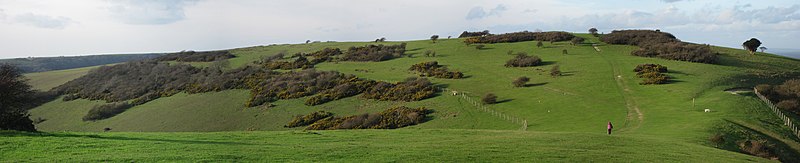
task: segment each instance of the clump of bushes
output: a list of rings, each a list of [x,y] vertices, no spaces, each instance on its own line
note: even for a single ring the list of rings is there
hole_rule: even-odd
[[[530,79],[530,78],[523,76],[524,77],[520,77],[514,80],[512,83],[515,87],[525,87],[528,81],[529,83]]]
[[[460,34],[458,38],[474,37],[479,36],[484,36],[491,35],[488,30],[484,30],[484,31],[475,32],[471,32],[465,31]]]
[[[204,52],[186,51],[182,51],[182,52],[166,54],[166,55],[155,58],[155,60],[162,61],[169,61],[190,62],[210,62],[232,58],[236,57],[228,51],[208,51]]]
[[[646,57],[656,57],[665,59],[705,63],[714,63],[717,59],[717,54],[711,51],[710,45],[700,45],[682,42],[673,35],[669,33],[657,31],[645,30],[623,30],[621,31],[613,31],[600,37],[601,41],[611,44],[632,45],[638,46],[641,48],[632,52],[632,55]]]
[[[370,80],[363,80],[356,78],[353,75],[351,78],[340,81],[341,84],[335,86],[331,89],[325,90],[320,93],[309,98],[305,101],[305,105],[312,106],[317,105],[336,100],[357,95],[365,91],[369,88],[373,86],[377,82]]]
[[[463,73],[457,71],[453,72],[449,71],[445,66],[439,65],[437,61],[431,61],[429,62],[425,62],[412,65],[409,69],[409,71],[415,71],[419,73],[421,77],[434,77],[438,78],[457,79],[463,78]]]
[[[800,79],[791,79],[793,80],[788,80],[783,83],[779,85],[774,85],[762,84],[755,87],[759,92],[761,94],[767,97],[771,101],[779,108],[796,114],[800,114]]]
[[[538,56],[530,56],[523,53],[521,53],[516,55],[515,58],[508,60],[505,65],[507,67],[530,67],[539,65],[543,62],[542,61]]]
[[[670,78],[667,74],[662,74],[667,72],[667,67],[663,66],[664,65],[652,64],[639,64],[634,70],[635,73],[636,71],[639,78],[643,78],[643,81],[639,83],[640,85],[659,84],[664,84],[668,82],[669,82]]]
[[[767,140],[747,140],[737,143],[737,144],[742,151],[749,154],[760,157],[765,158],[773,159],[777,160],[779,158],[773,153],[775,152],[771,150],[775,147],[771,144],[767,144]]]
[[[134,105],[131,105],[126,102],[119,102],[115,103],[107,104],[103,105],[99,105],[95,106],[91,109],[88,112],[82,119],[84,121],[95,121],[104,119],[112,117],[123,112],[128,109],[132,107]]]
[[[484,104],[493,104],[497,103],[497,96],[492,93],[489,93],[487,94],[481,99]]]
[[[367,90],[362,94],[362,97],[370,99],[382,100],[387,101],[417,101],[431,97],[435,95],[435,88],[432,83],[428,80],[424,78],[412,78],[407,79],[404,81],[394,84],[386,82],[379,81],[373,86]]]
[[[283,127],[290,128],[303,126],[307,126],[313,124],[313,123],[325,118],[332,117],[333,115],[334,114],[326,111],[316,111],[318,112],[313,112],[307,115],[300,115],[296,116],[286,125]]]
[[[397,45],[388,45],[390,46],[382,45],[369,45],[361,47],[351,47],[345,52],[341,58],[341,60],[346,61],[371,61],[375,62],[387,60],[404,56],[406,43],[404,43]]]
[[[475,37],[469,38],[464,41],[466,44],[485,43],[490,43],[488,44],[497,43],[507,43],[527,41],[552,41],[550,42],[559,41],[567,41],[573,39],[575,36],[570,33],[566,32],[532,32],[524,31],[522,32],[518,32],[510,33],[495,35],[491,35],[480,37]]]
[[[319,120],[308,126],[306,129],[311,130],[324,130],[347,129],[394,129],[423,123],[426,119],[427,115],[431,113],[432,111],[424,107],[416,108],[409,108],[404,106],[400,106],[383,111],[379,113],[355,115],[346,117],[330,117]]]
[[[291,62],[283,61],[270,61],[265,63],[264,66],[269,69],[274,69],[289,70],[301,68],[304,69],[313,68],[316,63],[310,62],[307,58],[302,56],[298,56],[298,57],[295,61]]]

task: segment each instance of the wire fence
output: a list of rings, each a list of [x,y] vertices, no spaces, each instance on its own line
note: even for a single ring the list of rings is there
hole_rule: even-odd
[[[766,103],[769,107],[777,116],[783,120],[784,124],[785,125],[789,127],[793,134],[799,138],[800,138],[800,130],[793,122],[792,124],[792,119],[787,116],[779,109],[768,99],[766,97],[759,93],[758,89],[754,88],[754,92],[762,101]]]
[[[500,112],[496,110],[490,108],[482,103],[482,101],[473,98],[469,96],[466,92],[453,90],[448,88],[440,88],[438,89],[444,93],[442,94],[448,93],[453,96],[457,96],[463,99],[475,107],[477,110],[485,112],[497,117],[501,118],[512,123],[518,124],[522,126],[520,130],[526,131],[528,125],[527,120],[519,117]]]

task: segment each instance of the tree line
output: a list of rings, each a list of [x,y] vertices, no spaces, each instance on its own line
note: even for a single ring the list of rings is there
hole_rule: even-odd
[[[160,61],[168,61],[191,62],[210,62],[234,58],[235,56],[225,49],[221,51],[205,51],[201,52],[189,51],[183,51],[175,53],[171,53],[155,58],[155,60]]]
[[[485,43],[491,44],[496,43],[508,43],[528,41],[549,41],[553,42],[564,41],[569,41],[575,37],[572,33],[558,31],[544,32],[532,32],[524,31],[520,32],[509,33],[494,35],[490,35],[479,37],[471,37],[464,40],[464,43],[468,44]]]

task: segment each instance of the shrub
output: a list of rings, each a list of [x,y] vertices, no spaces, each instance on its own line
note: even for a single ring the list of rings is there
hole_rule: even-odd
[[[530,56],[523,54],[525,53],[520,53],[514,58],[507,61],[505,65],[507,67],[527,67],[536,66],[542,63],[541,59],[537,56]]]
[[[552,67],[550,71],[550,75],[553,77],[557,77],[562,75],[561,74],[560,67],[557,65],[556,65]]]
[[[777,157],[771,149],[775,147],[774,146],[769,144],[765,144],[768,142],[765,140],[747,140],[738,143],[739,148],[743,151],[749,154],[760,157],[773,159],[777,159]]]
[[[563,49],[562,52],[562,54],[567,55],[568,53],[567,49]]]
[[[95,121],[109,118],[121,113],[128,109],[132,107],[134,105],[131,105],[126,102],[119,102],[117,103],[107,104],[103,105],[99,105],[95,106],[91,109],[88,112],[82,119],[84,121]]]
[[[485,104],[495,104],[497,101],[497,96],[491,93],[486,94],[482,99],[482,102]]]
[[[671,34],[659,31],[643,30],[625,30],[621,31],[613,31],[612,33],[601,36],[600,40],[607,43],[612,44],[635,45],[641,48],[632,52],[631,55],[646,57],[656,57],[665,59],[705,63],[714,63],[717,59],[717,54],[712,52],[709,45],[700,45],[682,42]]]
[[[724,136],[721,134],[715,134],[713,135],[709,138],[712,143],[716,145],[722,145],[725,141]]]
[[[155,58],[155,60],[162,61],[169,61],[190,62],[209,62],[228,59],[236,57],[228,51],[209,51],[205,52],[185,51],[181,51],[183,52],[173,53],[167,54],[163,56]]]
[[[529,83],[530,78],[523,76],[524,77],[520,77],[514,80],[512,83],[515,87],[524,87],[527,83],[528,81]]]
[[[360,61],[364,62],[367,61],[371,61],[375,62],[387,60],[404,56],[406,43],[401,43],[403,44],[386,46],[381,44],[382,45],[369,45],[361,47],[350,47],[344,54],[341,59],[345,61]]]
[[[330,117],[319,120],[307,127],[306,129],[313,130],[323,130],[346,129],[394,129],[423,123],[426,119],[427,115],[431,113],[431,111],[424,107],[416,108],[410,108],[403,106],[388,109],[379,113],[371,114],[363,114],[344,117]]]
[[[463,73],[459,72],[451,72],[445,67],[437,64],[439,63],[435,61],[429,61],[431,62],[426,62],[420,63],[413,65],[409,68],[409,71],[415,71],[420,74],[421,77],[434,77],[439,78],[458,79],[463,78]]]
[[[418,101],[427,98],[432,97],[435,93],[435,88],[431,82],[424,78],[412,78],[405,79],[405,81],[399,82],[395,84],[379,81],[373,86],[366,90],[361,96],[365,98],[388,101]]]
[[[486,43],[492,44],[495,43],[507,43],[527,41],[565,41],[570,40],[576,36],[566,32],[529,32],[525,31],[523,32],[518,32],[495,35],[491,35],[482,37],[476,37],[465,39],[465,44]]]
[[[485,46],[486,45],[478,44],[480,45],[476,45],[475,48],[478,50],[480,50],[484,48]]]
[[[787,100],[783,100],[777,103],[775,106],[781,109],[782,109],[793,112],[797,112],[797,110],[796,110],[800,104],[797,100],[793,100],[789,99]]]
[[[323,119],[326,118],[333,116],[333,113],[328,112],[324,111],[316,111],[318,112],[313,112],[307,115],[300,115],[296,116],[286,125],[283,127],[290,128],[303,126],[307,126],[313,124],[313,123]]]
[[[542,41],[538,41],[536,45],[539,49],[540,48],[543,47],[544,43],[543,45]]]
[[[777,108],[783,109],[796,114],[800,114],[800,79],[791,79],[793,80],[788,80],[779,85],[772,85],[762,84],[755,87],[761,92],[758,92],[764,95],[768,99],[774,103]]]
[[[572,45],[576,45],[581,44],[585,41],[585,39],[581,37],[574,37],[574,38],[570,40]]]
[[[640,85],[659,84],[664,84],[670,81],[670,77],[665,74],[662,74],[668,71],[667,67],[661,65],[655,64],[641,64],[636,66],[634,70],[639,78],[643,78],[643,81],[639,83]]]

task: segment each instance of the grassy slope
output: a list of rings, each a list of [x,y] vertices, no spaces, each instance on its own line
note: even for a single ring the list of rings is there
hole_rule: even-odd
[[[54,87],[55,87],[72,80],[84,75],[88,73],[88,71],[95,68],[100,66],[93,66],[91,67],[87,67],[72,69],[51,71],[43,72],[31,73],[25,74],[25,77],[29,79],[29,84],[33,86],[33,89],[38,90],[45,91],[49,90]]]
[[[567,162],[651,162],[749,162],[754,161],[767,162],[763,159],[695,144],[674,141],[655,137],[633,136],[610,136],[594,133],[497,131],[491,130],[425,130],[405,129],[396,130],[316,131],[312,132],[290,131],[185,133],[55,133],[42,135],[8,132],[0,132],[0,148],[5,149],[0,152],[2,160],[12,162],[28,161],[35,162],[157,162],[171,162],[192,160],[203,162],[228,162],[232,161],[273,162],[310,162],[333,161],[360,162],[473,162],[477,160],[496,162]]]
[[[487,45],[487,49],[479,50],[453,39],[432,44],[428,41],[408,41],[408,53],[415,56],[376,63],[344,62],[319,64],[316,69],[337,71],[375,80],[397,81],[415,75],[405,71],[411,64],[434,60],[466,74],[469,78],[457,80],[432,79],[436,83],[458,91],[466,91],[475,98],[489,92],[497,94],[502,102],[490,108],[527,119],[529,123],[528,130],[548,132],[603,133],[606,121],[612,121],[623,136],[631,138],[655,138],[682,143],[709,145],[708,136],[721,132],[713,127],[730,120],[760,126],[791,140],[798,141],[788,135],[788,130],[752,95],[732,95],[721,90],[734,87],[751,86],[761,82],[773,83],[800,71],[799,61],[762,53],[752,56],[741,50],[714,47],[716,51],[723,53],[721,63],[716,65],[629,56],[630,51],[637,47],[614,45],[601,45],[602,52],[595,52],[591,46],[571,46],[564,42],[553,44],[545,43],[545,48],[534,48],[535,42],[528,42]],[[274,108],[246,108],[242,106],[248,95],[246,90],[231,90],[222,92],[187,95],[183,94],[157,100],[134,108],[113,118],[96,122],[81,122],[80,118],[91,106],[101,103],[82,100],[68,102],[54,101],[31,111],[33,116],[49,119],[36,127],[45,131],[99,131],[106,126],[118,131],[208,131],[285,130],[282,126],[291,116],[321,110],[327,110],[343,115],[380,111],[394,105],[427,106],[436,110],[433,121],[401,130],[427,129],[518,129],[520,126],[476,110],[460,98],[444,95],[417,102],[380,102],[353,97],[314,107],[305,106],[302,99],[279,101]],[[312,44],[255,47],[232,50],[239,57],[229,60],[233,67],[242,66],[261,57],[284,51],[289,53],[314,51],[326,47],[346,48],[370,43],[316,43]],[[669,75],[677,79],[672,84],[641,86],[632,69],[641,63],[658,63],[671,68]],[[532,68],[506,68],[501,65],[513,56],[505,54],[510,50],[537,55],[544,59],[545,65]],[[510,82],[519,75],[531,77],[533,86],[524,88],[512,88]],[[549,77],[547,70],[558,64],[565,76],[557,78]],[[785,74],[776,78],[754,76],[752,72]],[[436,51],[438,57],[425,57],[421,54],[428,49]],[[593,37],[581,34],[592,42],[599,42]],[[570,55],[561,55],[561,49],[567,49]],[[713,113],[701,112],[708,107]],[[367,68],[370,72],[354,71]]]

